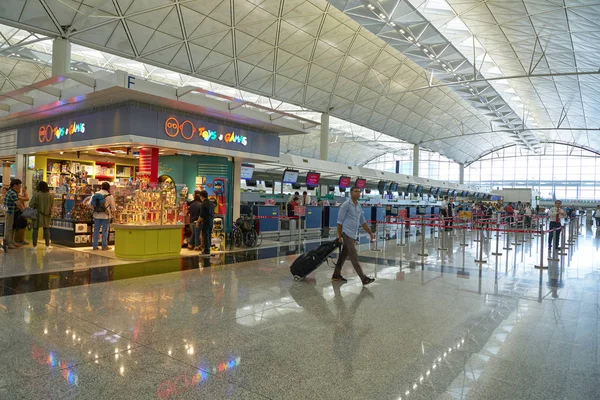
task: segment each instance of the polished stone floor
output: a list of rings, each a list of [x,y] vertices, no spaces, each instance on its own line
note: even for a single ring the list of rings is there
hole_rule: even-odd
[[[360,245],[360,260],[366,272],[377,280],[363,288],[348,262],[344,269],[348,284],[330,282],[331,267],[324,265],[305,281],[294,282],[288,268],[299,249],[293,245],[220,255],[209,259],[197,258],[77,269],[69,257],[62,264],[73,264],[71,270],[30,275],[26,269],[18,276],[4,277],[0,302],[0,399],[394,399],[598,399],[600,391],[599,344],[600,286],[600,232],[584,228],[567,254],[554,261],[542,256],[547,269],[533,268],[540,260],[539,237],[523,242],[509,238],[513,250],[502,250],[508,240],[499,236],[500,257],[489,254],[496,250],[496,237],[484,241],[482,254],[468,232],[464,247],[462,232],[443,235],[445,240],[426,232],[424,247],[429,256],[420,257],[422,236],[411,236],[403,247],[396,239],[379,243],[380,252],[367,243]],[[481,253],[486,264],[476,263]]]

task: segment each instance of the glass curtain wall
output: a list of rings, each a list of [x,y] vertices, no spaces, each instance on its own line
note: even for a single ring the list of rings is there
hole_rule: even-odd
[[[459,182],[459,172],[460,168],[459,164],[439,154],[421,149],[420,153],[419,170],[419,177],[438,180],[448,182]],[[399,174],[408,175],[412,175],[413,169],[413,154],[411,150],[402,155],[385,154],[367,163],[364,167],[390,172],[396,172],[396,162],[399,162]]]
[[[591,200],[600,199],[600,183],[596,183],[600,178],[600,157],[596,154],[583,149],[561,144],[548,144],[540,155],[530,151],[514,146],[491,154],[473,163],[465,169],[465,184],[473,184],[485,189],[520,188],[532,188],[540,192],[542,199],[548,199],[557,198],[567,200]]]

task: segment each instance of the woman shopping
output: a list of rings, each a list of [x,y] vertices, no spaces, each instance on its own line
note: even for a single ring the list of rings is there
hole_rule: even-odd
[[[38,192],[34,194],[29,204],[30,208],[36,209],[38,211],[37,219],[32,219],[33,229],[33,248],[36,249],[37,245],[39,229],[43,228],[43,236],[45,241],[46,249],[50,248],[50,235],[51,217],[51,213],[53,202],[53,197],[49,192],[49,188],[47,182],[41,181],[38,186]]]

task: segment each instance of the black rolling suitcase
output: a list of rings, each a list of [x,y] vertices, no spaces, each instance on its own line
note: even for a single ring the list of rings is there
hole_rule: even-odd
[[[335,249],[340,247],[342,245],[336,240],[325,242],[318,247],[308,252],[301,255],[294,261],[290,267],[290,271],[296,281],[304,278],[319,267]]]

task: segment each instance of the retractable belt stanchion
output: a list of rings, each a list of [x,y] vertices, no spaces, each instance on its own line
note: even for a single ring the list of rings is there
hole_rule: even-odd
[[[525,229],[525,218],[523,217],[520,222],[521,222],[521,227],[520,243],[524,243],[528,240],[526,240]]]
[[[445,231],[442,229],[439,230],[440,241],[440,245],[437,250],[444,251],[448,250],[445,245]],[[444,222],[443,218],[439,220],[440,226],[442,227],[444,226]]]
[[[511,245],[510,238],[510,231],[505,227],[508,225],[509,229],[510,227],[509,223],[507,224],[505,224],[504,232],[505,236],[505,246],[503,249],[508,251],[512,250],[512,247],[509,246]]]
[[[402,220],[398,221],[400,228],[400,242],[397,246],[404,247],[407,245],[404,242],[404,221]]]
[[[553,232],[551,233],[553,236],[552,244],[550,247],[549,251],[548,260],[553,261],[559,261],[559,258],[557,258],[557,249],[558,247],[557,242],[558,238],[557,237],[557,233],[559,228],[554,228]]]
[[[428,256],[428,253],[425,252],[425,239],[424,222],[424,218],[425,217],[421,216],[421,229],[422,233],[421,238],[421,252],[417,254],[420,255],[418,256],[424,257]]]
[[[559,254],[558,252],[558,255],[563,256],[567,255],[566,251],[565,250],[565,245],[566,239],[565,241],[566,232],[562,232],[561,237],[561,250]],[[573,221],[569,221],[570,226],[571,224],[571,222]]]
[[[547,269],[548,267],[544,265],[544,239],[545,235],[544,230],[544,225],[541,225],[540,228],[540,261],[539,265],[535,265],[535,268],[542,269]]]
[[[476,223],[474,219],[472,225],[472,230],[475,229],[476,229],[476,225],[480,225],[480,220],[478,216],[477,223]],[[475,239],[472,239],[473,242],[479,242],[481,240],[478,234]],[[473,235],[470,236],[473,237]]]
[[[496,251],[492,253],[491,254],[495,256],[499,256],[503,254],[503,253],[499,251],[499,239],[500,235],[499,220],[497,220],[496,223]]]
[[[509,226],[509,230],[511,228],[510,225],[514,225],[515,228],[517,228],[514,233],[515,234],[514,241],[514,242],[510,243],[514,246],[520,246],[521,244],[520,242],[519,244],[518,233],[518,224],[515,217],[514,222],[511,222]],[[512,221],[512,218],[511,219]]]
[[[459,244],[461,245],[459,246],[469,246],[466,241],[466,233],[468,225],[466,217],[465,219],[462,219],[463,235],[463,242]]]
[[[479,264],[488,263],[486,262],[488,261],[483,259],[483,249],[484,245],[483,234],[483,224],[480,224],[478,232],[478,236],[480,240],[478,244],[479,250],[479,259],[474,260],[474,262]]]
[[[375,228],[375,248],[371,251],[375,251],[377,252],[382,251],[382,250],[378,248],[379,236],[379,221],[376,221]],[[385,234],[385,227],[384,229],[384,236]]]

